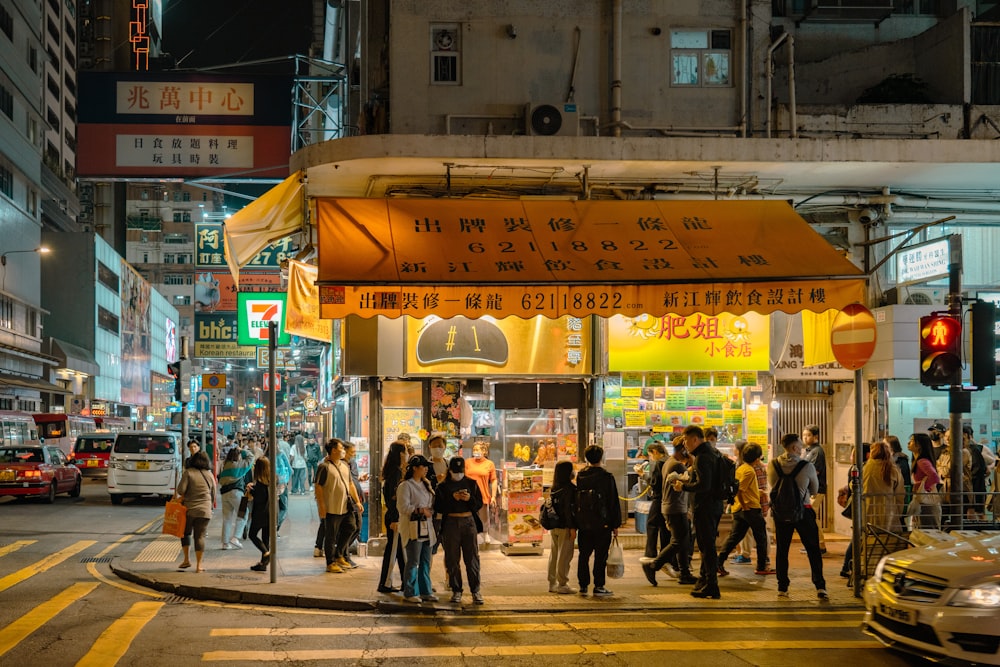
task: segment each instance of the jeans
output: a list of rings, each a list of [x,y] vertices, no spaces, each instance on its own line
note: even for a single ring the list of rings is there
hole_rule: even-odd
[[[594,559],[593,568],[593,581],[596,589],[604,587],[606,582],[606,565],[613,534],[611,528],[602,528],[598,529],[579,529],[577,535],[579,550],[577,573],[579,585],[582,593],[590,584],[590,571],[589,562],[592,554]]]
[[[569,569],[574,553],[574,540],[572,536],[572,529],[566,528],[555,528],[550,531],[551,546],[548,564],[548,580],[550,588],[558,586],[568,586]]]
[[[307,491],[306,476],[306,468],[292,468],[291,493],[296,494],[302,494]]]
[[[269,543],[270,533],[268,516],[266,512],[261,512],[253,515],[251,519],[249,530],[249,536],[251,541],[262,554],[269,553]]]
[[[718,562],[725,562],[729,555],[748,532],[752,532],[756,544],[757,560],[757,570],[765,570],[767,565],[767,547],[766,524],[760,508],[749,508],[733,513],[733,527],[731,532],[718,555]]]
[[[802,519],[794,524],[775,522],[776,544],[776,563],[778,591],[787,591],[790,582],[788,574],[788,555],[793,533],[797,532],[807,553],[810,566],[812,582],[817,590],[826,588],[822,570],[822,555],[820,551],[816,518],[815,513],[810,507],[806,507]]]
[[[666,521],[670,535],[670,541],[666,547],[658,553],[653,564],[654,571],[658,570],[668,563],[674,564],[681,573],[690,576],[690,553],[689,549],[690,535],[690,527],[687,515],[679,513],[665,515]]]
[[[404,548],[406,559],[403,581],[403,591],[404,597],[420,596],[424,597],[432,594],[432,589],[430,577],[431,551],[431,545],[429,540],[410,540]]]
[[[480,564],[477,537],[477,528],[473,517],[453,517],[445,516],[442,520],[442,530],[440,538],[444,549],[445,569],[448,574],[449,586],[452,592],[461,592],[463,588],[462,574],[459,561],[460,557],[464,563],[470,590],[475,593],[480,591]]]
[[[231,539],[239,536],[242,532],[242,528],[243,520],[238,517],[238,511],[241,500],[244,496],[244,492],[238,489],[235,489],[222,494],[222,508],[223,510],[221,540],[223,544],[228,544]]]
[[[658,509],[654,511],[652,509],[647,517],[646,534],[646,539],[644,557],[655,557],[662,549],[666,547],[670,540],[670,534],[667,527],[665,518]],[[659,504],[660,500],[655,500],[654,503]]]

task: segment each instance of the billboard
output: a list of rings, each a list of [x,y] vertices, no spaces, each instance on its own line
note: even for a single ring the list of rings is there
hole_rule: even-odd
[[[286,303],[287,297],[286,293],[259,294],[245,293],[240,292],[238,296],[237,305],[238,331],[237,338],[239,345],[265,346],[269,344],[269,323],[273,322],[277,323],[277,345],[290,345],[291,337],[285,329],[285,317],[287,309]]]

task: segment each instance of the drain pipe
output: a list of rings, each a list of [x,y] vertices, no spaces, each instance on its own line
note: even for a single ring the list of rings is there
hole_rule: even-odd
[[[772,98],[773,64],[773,53],[789,36],[787,32],[783,32],[771,45],[768,49],[767,53],[766,68],[767,73],[766,80],[766,137],[771,139],[772,133],[772,107],[773,103]]]
[[[744,138],[748,136],[747,129],[749,125],[748,111],[749,105],[749,83],[750,77],[748,72],[751,62],[750,54],[752,50],[752,28],[748,28],[747,11],[747,4],[745,0],[736,0],[739,6],[739,32],[743,45],[742,49],[744,66],[740,68],[739,117],[740,136]]]
[[[788,40],[787,52],[788,58],[788,81],[789,103],[790,125],[790,138],[797,138],[796,92],[795,87],[794,62],[794,37],[789,35]]]
[[[613,0],[613,10],[612,43],[613,55],[611,103],[613,137],[620,137],[622,133],[621,120],[622,120],[621,99],[622,75],[622,34],[623,12],[623,0]]]

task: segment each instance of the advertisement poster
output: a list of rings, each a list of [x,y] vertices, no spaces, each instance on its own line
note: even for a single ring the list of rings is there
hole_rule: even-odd
[[[767,451],[768,444],[767,440],[768,422],[768,414],[769,410],[767,406],[761,405],[760,407],[747,411],[747,431],[746,438],[748,442],[755,443],[761,446],[764,451]]]
[[[393,443],[399,434],[404,432],[411,434],[411,443],[420,451],[420,443],[417,438],[417,434],[421,427],[422,417],[422,410],[418,408],[383,408],[383,443]]]
[[[538,513],[542,502],[543,482],[543,470],[512,469],[506,471],[506,478],[508,498],[507,508],[508,512],[508,544],[542,542],[544,532],[538,519]]]

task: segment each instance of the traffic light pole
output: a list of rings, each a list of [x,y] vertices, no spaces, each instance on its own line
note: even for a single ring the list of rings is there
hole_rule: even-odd
[[[272,380],[269,385],[267,395],[268,407],[267,411],[268,429],[268,454],[271,465],[269,484],[269,535],[270,563],[270,583],[277,583],[277,537],[278,493],[277,468],[278,458],[276,428],[276,407],[275,384]],[[273,380],[275,369],[276,346],[277,336],[277,322],[271,321],[268,325],[269,344],[268,342],[269,358],[268,371],[269,375]]]
[[[962,389],[961,384],[957,386],[953,384],[949,390],[949,422],[950,440],[949,447],[951,464],[949,473],[950,495],[949,504],[957,515],[957,524],[960,528],[964,521],[963,484],[963,458],[962,413],[970,411],[970,395]],[[960,235],[950,235],[949,240],[949,293],[948,297],[949,313],[961,322],[963,311],[961,286],[962,246]]]
[[[187,401],[181,400],[181,446],[186,448],[189,439],[188,428],[188,405]],[[180,343],[180,360],[188,360],[188,336],[181,336]],[[180,372],[177,381],[181,383],[189,380],[184,378]],[[183,368],[185,364],[181,364],[180,367]],[[182,458],[186,460],[186,455]]]

